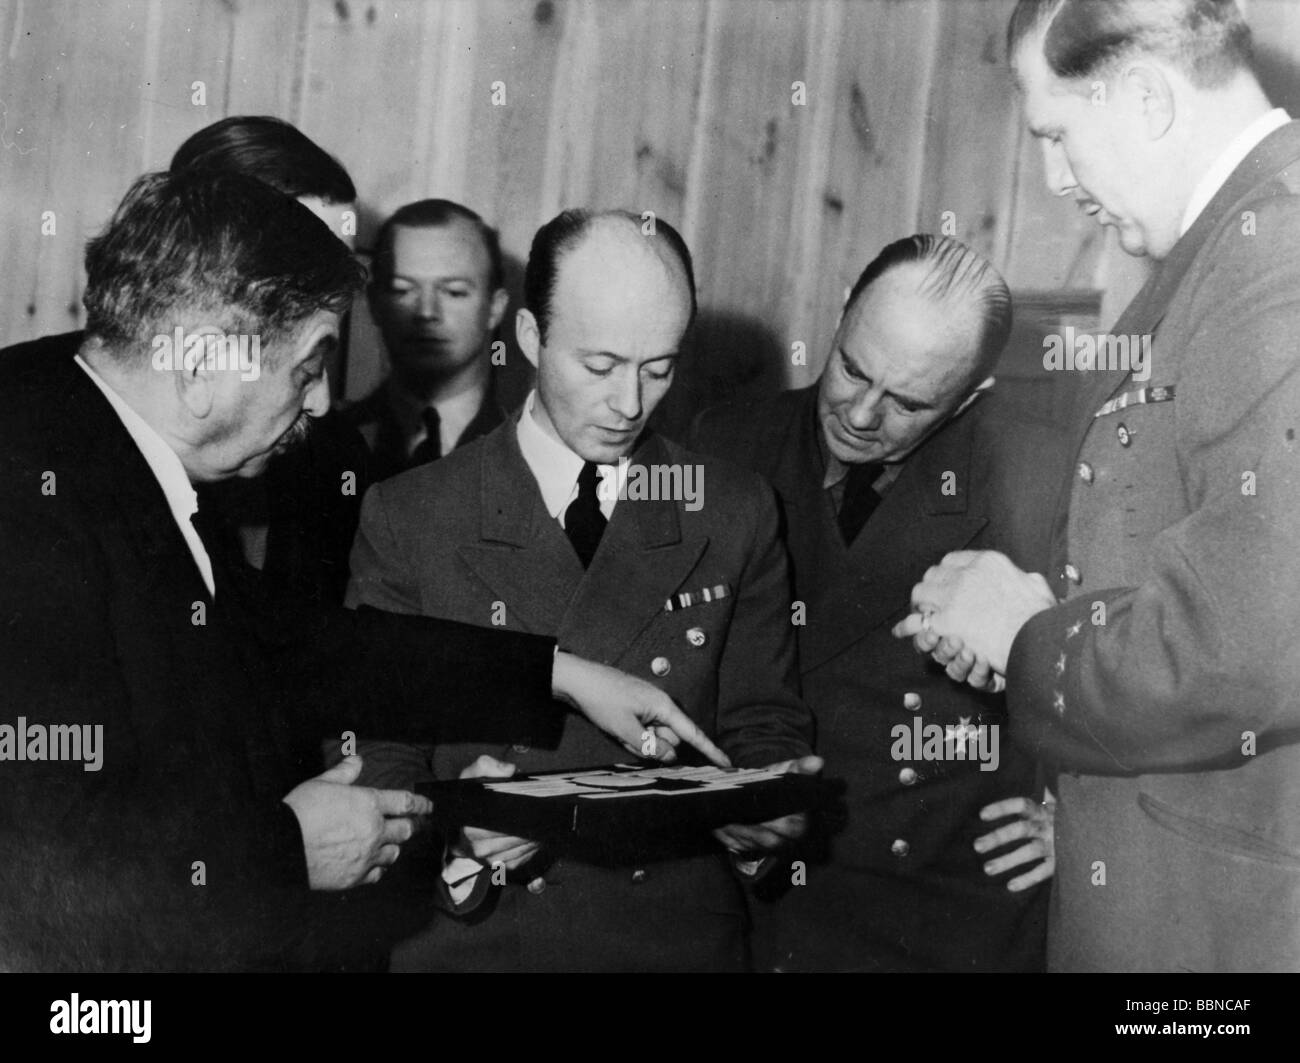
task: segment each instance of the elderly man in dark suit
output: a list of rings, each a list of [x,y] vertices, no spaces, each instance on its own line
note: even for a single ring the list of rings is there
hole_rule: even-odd
[[[646,677],[665,689],[738,765],[810,772],[820,767],[809,751],[810,717],[798,696],[786,561],[770,490],[754,476],[688,452],[646,430],[645,423],[670,386],[681,341],[695,310],[690,254],[677,232],[659,219],[649,231],[635,214],[568,211],[546,224],[534,239],[526,271],[526,308],[517,315],[521,349],[538,366],[538,386],[520,414],[480,441],[434,463],[375,486],[367,495],[353,558],[352,602],[556,637],[562,647]],[[736,970],[745,965],[745,913],[739,883],[711,838],[682,838],[683,852],[658,860],[636,850],[625,865],[596,850],[555,855],[526,840],[496,837],[469,825],[453,848],[482,880],[493,862],[508,872],[491,915],[473,924],[443,919],[396,951],[393,968],[457,970]],[[558,752],[527,747],[444,745],[436,749],[436,774],[451,778],[488,752],[528,770],[588,766],[617,760],[618,749],[589,726],[569,724]],[[775,849],[803,828],[800,816],[764,824],[720,829],[723,844],[746,859]]]
[[[87,253],[87,336],[74,355],[56,338],[9,349],[0,356],[0,675],[0,962],[6,967],[50,970],[355,968],[384,953],[399,929],[376,917],[376,891],[350,888],[380,880],[428,804],[411,793],[354,787],[360,765],[355,756],[315,778],[320,737],[379,731],[427,738],[556,741],[562,724],[551,693],[580,702],[637,749],[646,727],[667,724],[692,739],[697,729],[652,685],[558,652],[552,640],[387,614],[310,608],[268,591],[197,501],[196,485],[261,473],[273,455],[298,442],[328,401],[324,362],[362,273],[351,254],[308,209],[251,177],[189,173],[141,177]],[[492,718],[474,711],[482,698],[495,705]]]
[[[1010,297],[1005,284],[988,262],[956,240],[919,235],[890,244],[865,269],[850,293],[820,382],[773,398],[706,411],[693,428],[691,445],[765,474],[778,490],[794,570],[803,693],[818,722],[817,751],[848,787],[842,807],[821,817],[797,856],[803,862],[781,878],[786,896],[757,910],[763,966],[780,970],[1029,970],[1042,967],[1046,893],[1039,883],[1049,872],[1050,824],[1031,760],[1008,741],[1002,697],[955,687],[939,669],[890,636],[891,626],[907,613],[908,592],[918,576],[950,550],[979,545],[1004,550],[1029,567],[1045,564],[1052,500],[1042,475],[1059,451],[1049,427],[1012,417],[988,388],[1010,326]],[[998,837],[985,837],[991,822],[1010,816]],[[1009,884],[1002,872],[1020,865],[1022,873]]]
[[[1076,470],[1061,489],[1049,586],[995,553],[958,553],[930,572],[913,593],[915,611],[898,629],[961,675],[974,654],[973,680],[1005,672],[1012,719],[1059,771],[1056,874],[1049,937],[1049,967],[1058,970],[1296,970],[1300,959],[1300,735],[1299,690],[1300,470],[1297,466],[1300,382],[1300,126],[1270,104],[1250,68],[1250,32],[1233,2],[1085,3],[1021,2],[1009,27],[1009,49],[1031,132],[1042,141],[1049,187],[1116,232],[1125,251],[1152,259],[1152,274],[1109,334],[1150,345],[1144,365],[1091,370],[1077,383]]]

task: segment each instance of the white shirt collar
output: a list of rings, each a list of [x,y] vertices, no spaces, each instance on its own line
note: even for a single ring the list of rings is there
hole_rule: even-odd
[[[1256,119],[1243,129],[1228,145],[1204,174],[1196,185],[1185,209],[1179,235],[1184,235],[1235,170],[1258,145],[1270,134],[1291,120],[1288,114],[1283,108],[1274,108]]]
[[[180,459],[167,442],[77,353],[74,360],[103,394],[138,448],[162,489],[172,515],[188,546],[210,594],[215,592],[211,561],[190,518],[198,509],[197,495]]]
[[[548,513],[563,524],[563,515],[578,493],[577,481],[585,462],[579,455],[545,431],[537,421],[534,412],[537,393],[535,389],[528,394],[517,427],[517,436],[521,452],[539,486]],[[598,466],[601,482],[598,486],[601,510],[606,518],[610,517],[627,475],[627,464]]]

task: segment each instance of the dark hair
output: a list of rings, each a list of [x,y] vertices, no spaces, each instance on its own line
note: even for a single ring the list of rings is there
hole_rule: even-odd
[[[178,326],[214,325],[232,333],[260,334],[265,343],[284,337],[317,311],[345,312],[364,280],[364,267],[312,212],[257,179],[237,174],[210,174],[199,171],[145,174],[132,185],[103,232],[89,241],[85,254],[87,329],[119,357]]]
[[[1009,59],[1028,36],[1045,31],[1042,50],[1048,67],[1057,77],[1073,80],[1107,74],[1118,63],[1135,54],[1155,55],[1178,68],[1200,89],[1220,86],[1238,71],[1252,67],[1251,31],[1234,0],[1020,0],[1010,19],[1007,32],[1007,47]]]
[[[458,203],[442,199],[425,199],[402,206],[385,220],[377,232],[372,263],[372,278],[377,283],[385,282],[391,277],[393,232],[399,226],[409,228],[442,228],[459,219],[470,223],[479,234],[489,259],[489,289],[494,290],[504,287],[505,281],[503,260],[497,232],[474,211]]]
[[[874,282],[890,270],[906,264],[914,264],[923,267],[917,291],[938,302],[962,299],[972,302],[980,312],[982,321],[979,368],[990,366],[1001,352],[1010,335],[1012,323],[1012,306],[1009,288],[997,269],[982,255],[952,237],[917,234],[889,243],[865,268],[853,286],[845,306],[846,316],[861,294]]]
[[[243,174],[260,179],[290,197],[315,196],[329,203],[349,203],[357,198],[356,189],[345,168],[333,157],[290,123],[271,116],[230,116],[193,133],[178,149],[171,160],[170,169],[174,174],[186,169]]]
[[[539,228],[532,241],[524,279],[524,303],[536,318],[540,338],[544,341],[551,314],[551,302],[559,263],[564,254],[574,248],[595,222],[605,219],[624,219],[634,225],[648,239],[662,238],[683,268],[690,293],[690,321],[698,312],[692,257],[684,240],[673,226],[661,218],[655,216],[653,232],[646,235],[643,216],[625,210],[595,211],[569,208]]]

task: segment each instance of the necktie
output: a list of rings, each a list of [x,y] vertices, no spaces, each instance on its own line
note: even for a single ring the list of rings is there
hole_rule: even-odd
[[[566,510],[564,528],[584,568],[588,567],[596,551],[607,521],[601,510],[597,490],[599,480],[598,469],[596,463],[586,462],[578,478],[578,495]]]
[[[880,474],[882,466],[878,463],[865,463],[851,466],[845,481],[843,498],[838,517],[838,525],[845,545],[851,545],[882,498],[874,489],[873,484]]]
[[[413,467],[439,459],[442,455],[440,431],[440,418],[436,407],[431,406],[424,409],[421,416],[427,433],[426,437],[413,451],[408,464]]]

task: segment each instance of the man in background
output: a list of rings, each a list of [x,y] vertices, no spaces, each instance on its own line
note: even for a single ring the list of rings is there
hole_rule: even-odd
[[[470,209],[448,200],[426,199],[401,207],[383,223],[378,233],[367,296],[371,314],[379,328],[389,363],[389,374],[369,396],[342,408],[345,420],[361,432],[372,454],[371,470],[376,481],[440,457],[494,429],[505,417],[494,390],[490,343],[509,303],[497,233]]]

